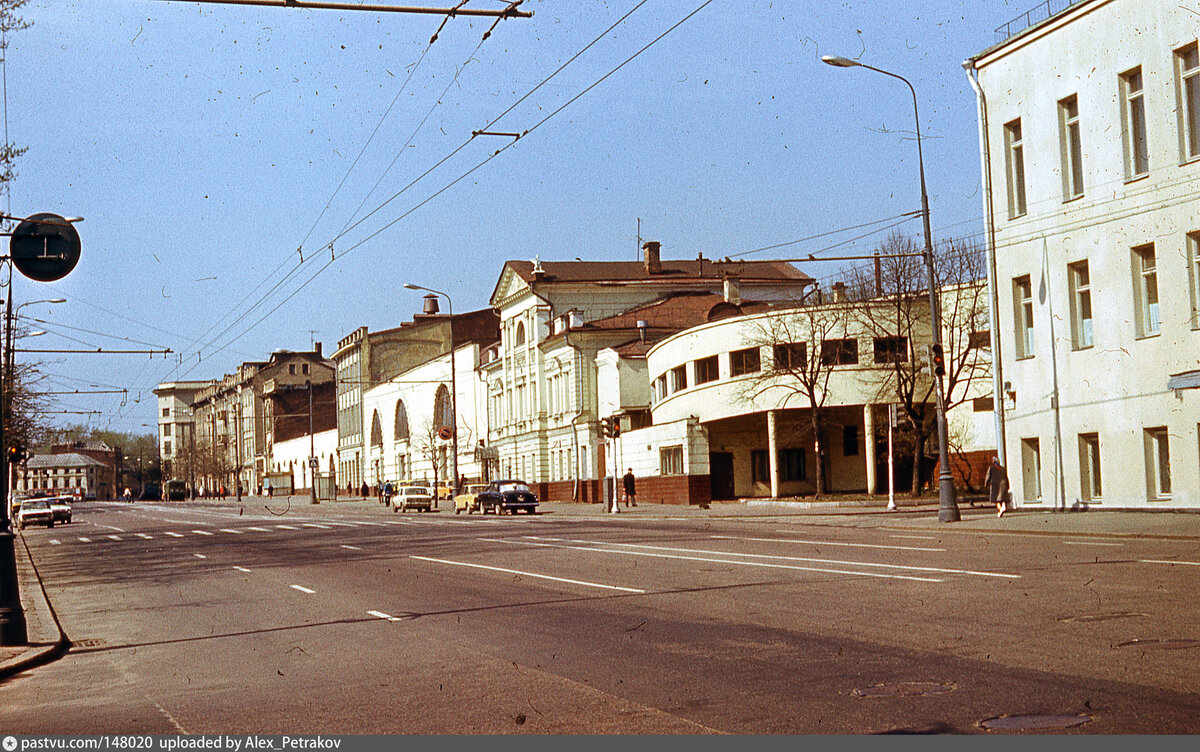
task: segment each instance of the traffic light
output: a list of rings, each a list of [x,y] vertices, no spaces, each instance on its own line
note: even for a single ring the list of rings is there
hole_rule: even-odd
[[[945,363],[943,345],[935,343],[930,346],[930,357],[933,374],[938,377],[945,376]]]
[[[615,438],[619,437],[621,429],[619,419],[614,416],[610,416],[601,418],[601,425],[602,435],[607,438]]]
[[[19,444],[15,443],[7,447],[7,459],[10,464],[18,464],[25,461],[30,456],[26,449]]]
[[[614,438],[619,438],[621,431],[621,427],[619,418],[614,415],[611,419],[611,436]]]

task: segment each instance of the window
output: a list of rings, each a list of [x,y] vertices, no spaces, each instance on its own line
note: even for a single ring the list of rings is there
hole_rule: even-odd
[[[1093,327],[1089,269],[1087,260],[1067,266],[1071,295],[1072,339],[1074,349],[1090,348],[1093,344]]]
[[[1006,157],[1009,218],[1013,219],[1026,213],[1026,200],[1022,132],[1020,119],[1016,119],[1004,126],[1004,133]]]
[[[162,424],[162,435],[165,437],[170,437],[172,433],[172,424]]]
[[[524,345],[526,340],[526,335],[524,323],[519,322],[515,334],[515,345],[519,347]]]
[[[1062,169],[1064,200],[1069,200],[1083,195],[1083,182],[1082,149],[1077,96],[1074,95],[1059,101],[1060,143],[1062,154]]]
[[[697,385],[717,380],[718,376],[718,365],[716,355],[694,361],[695,375],[695,381]]]
[[[670,385],[672,392],[682,391],[687,388],[687,381],[686,368],[683,364],[672,369],[670,373]]]
[[[1132,261],[1134,270],[1135,322],[1138,337],[1147,337],[1157,335],[1160,330],[1159,307],[1155,250],[1153,244],[1132,249]]]
[[[1025,502],[1041,501],[1041,478],[1040,449],[1039,440],[1035,438],[1021,440],[1022,464],[1022,474],[1024,498]]]
[[[843,443],[842,452],[844,457],[859,456],[859,431],[857,425],[848,425],[843,427],[843,434],[842,439]]]
[[[170,408],[162,408],[162,416],[165,417],[170,417]]]
[[[775,344],[773,348],[774,367],[778,370],[785,370],[789,369],[804,370],[807,362],[806,351],[806,343],[801,342],[797,343]]]
[[[830,339],[821,342],[821,363],[826,366],[841,365],[850,365],[858,363],[858,342],[854,339]]]
[[[172,455],[172,445],[170,441],[164,441],[163,446],[163,454],[168,457]]]
[[[289,364],[289,375],[295,375],[296,373],[296,366],[293,362],[293,364]]]
[[[1094,433],[1079,434],[1079,454],[1081,487],[1080,491],[1082,499],[1086,501],[1099,500],[1102,496],[1100,445],[1098,434]]]
[[[660,448],[660,475],[682,475],[684,471],[683,466],[683,449],[681,445]]]
[[[1034,325],[1031,278],[1027,275],[1013,279],[1013,283],[1016,353],[1018,358],[1029,358],[1034,356]]]
[[[1200,328],[1200,232],[1188,234],[1187,238],[1190,290],[1191,324],[1192,328]]]
[[[1165,427],[1158,427],[1145,430],[1145,453],[1147,484],[1149,499],[1161,499],[1170,498],[1172,489],[1171,480],[1169,444],[1169,436]]]
[[[301,365],[301,371],[303,375],[308,375],[309,373],[309,364],[305,363]]]
[[[760,358],[759,349],[757,347],[740,350],[730,352],[731,372],[732,377],[748,373],[756,372],[760,370]]]
[[[1122,104],[1122,120],[1125,161],[1126,179],[1131,179],[1148,174],[1148,151],[1143,84],[1141,68],[1139,67],[1120,75],[1120,93]]]
[[[795,448],[791,449],[784,449],[779,451],[779,466],[781,474],[780,480],[784,482],[803,481],[807,479],[806,471],[805,452],[804,448]]]
[[[1196,42],[1175,52],[1180,135],[1181,157],[1184,162],[1200,157],[1200,48]]]
[[[874,342],[874,363],[879,364],[908,362],[908,341],[906,337],[897,336],[895,337],[875,337]]]
[[[751,482],[755,484],[770,484],[770,479],[768,453],[766,450],[751,450]]]
[[[667,378],[665,374],[658,377],[654,382],[652,391],[652,395],[656,401],[660,401],[667,396]]]

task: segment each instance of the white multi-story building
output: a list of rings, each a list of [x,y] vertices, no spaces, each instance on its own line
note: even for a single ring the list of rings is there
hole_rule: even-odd
[[[159,449],[163,478],[170,479],[176,477],[176,461],[194,450],[195,428],[192,404],[198,392],[213,385],[214,381],[182,381],[159,384],[154,391],[158,399],[158,417]]]
[[[987,219],[995,257],[996,327],[1001,355],[1006,456],[1015,497],[1022,505],[1061,508],[1089,505],[1126,508],[1197,507],[1200,503],[1200,393],[1193,389],[1200,364],[1200,50],[1197,43],[1200,15],[1186,4],[1137,0],[1080,0],[1028,28],[1004,27],[1010,36],[964,63],[978,94]]]

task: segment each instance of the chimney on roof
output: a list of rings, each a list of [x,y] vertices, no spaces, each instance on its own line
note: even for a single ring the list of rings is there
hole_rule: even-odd
[[[660,274],[662,270],[660,255],[660,242],[656,241],[646,241],[643,245],[645,270],[648,275]]]
[[[322,342],[314,342],[313,350],[317,357],[319,358],[323,357],[322,352],[323,347],[322,346]]]
[[[646,331],[648,326],[648,322],[644,320],[637,320],[636,325],[639,332],[639,338],[642,343],[645,343],[646,339]]]
[[[439,304],[437,295],[431,293],[423,296],[423,313],[427,315],[434,315],[439,313]]]
[[[832,300],[835,302],[847,302],[846,286],[844,282],[839,281],[834,283],[832,287]]]
[[[740,305],[741,301],[740,294],[740,280],[736,275],[728,274],[723,277],[723,296],[725,301],[734,305]]]

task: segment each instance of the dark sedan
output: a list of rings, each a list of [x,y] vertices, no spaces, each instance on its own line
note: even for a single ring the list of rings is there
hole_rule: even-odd
[[[478,494],[476,498],[476,504],[483,514],[493,511],[500,515],[506,511],[514,514],[518,511],[524,511],[528,513],[535,513],[538,503],[538,499],[525,482],[517,480],[499,480],[489,484],[486,490]]]

